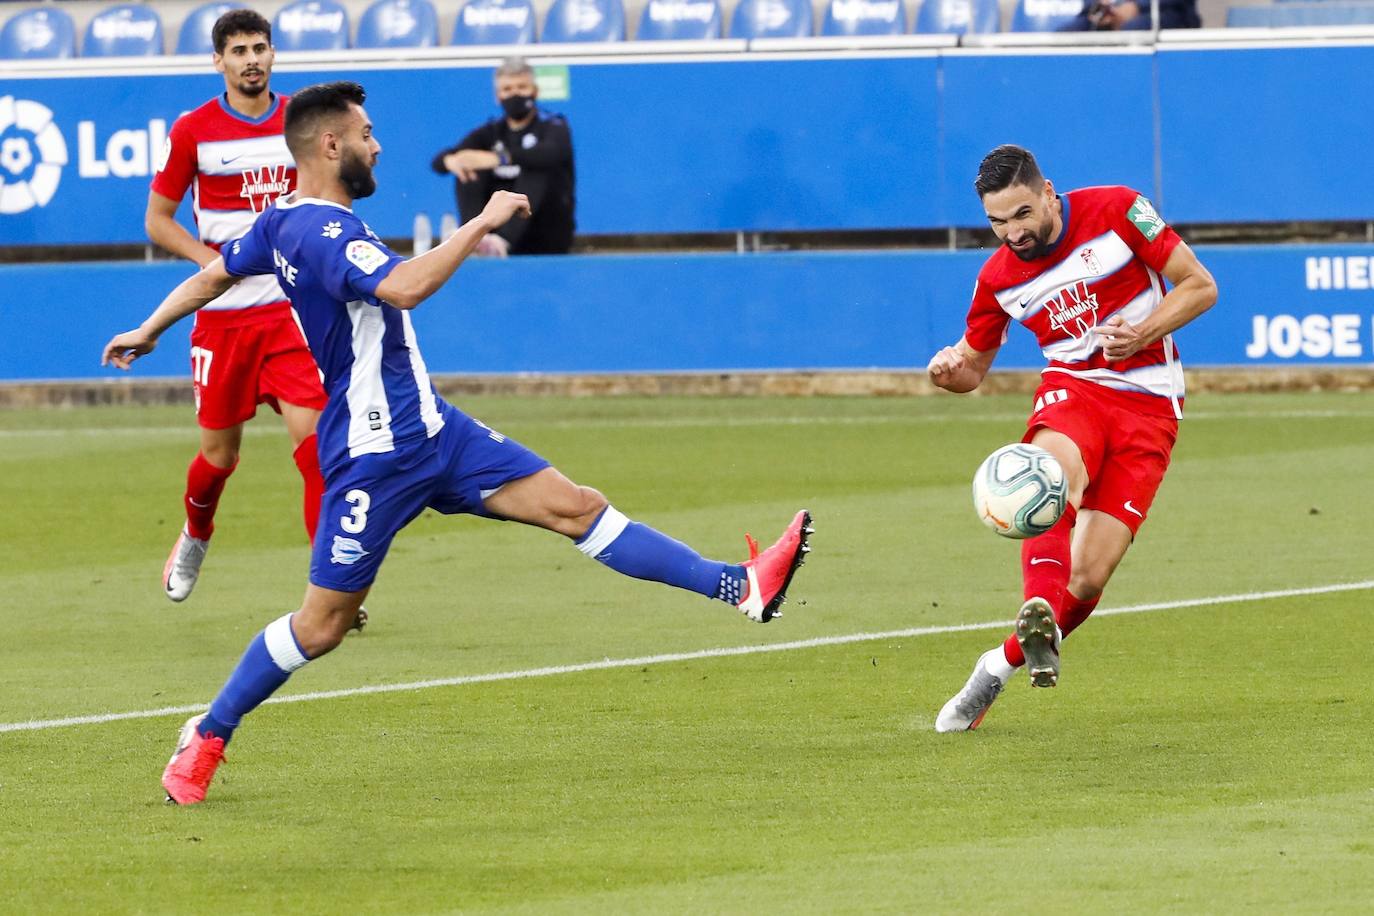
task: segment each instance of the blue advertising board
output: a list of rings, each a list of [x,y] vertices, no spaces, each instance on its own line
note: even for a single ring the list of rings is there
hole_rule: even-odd
[[[913,162],[914,153],[937,149],[937,60],[930,56],[898,60],[755,60],[641,64],[607,63],[570,66],[570,96],[546,107],[569,117],[576,151],[579,230],[588,233],[659,233],[837,228],[885,228],[939,223],[937,173]],[[222,78],[208,68],[199,74],[5,80],[0,106],[0,244],[141,243],[149,183],[171,124],[179,114],[223,91]],[[431,158],[497,113],[489,67],[453,66],[347,72],[364,83],[382,152],[377,170],[380,192],[367,204],[373,228],[386,237],[410,237],[416,213],[426,213],[437,226],[441,213],[456,212],[452,177],[431,172]],[[344,75],[338,70],[278,72],[273,85],[284,92]],[[875,85],[901,118],[877,117],[867,102]]]
[[[839,369],[923,367],[936,348],[954,342],[961,335],[973,279],[987,252],[883,252],[536,257],[472,261],[415,313],[415,323],[430,370],[440,373],[706,371],[744,369]],[[1198,253],[1217,278],[1222,293],[1216,306],[1176,336],[1186,366],[1374,365],[1374,245],[1344,246],[1201,246]],[[173,286],[192,272],[188,264],[113,264],[0,266],[0,314],[8,331],[0,341],[0,380],[120,378],[121,373],[97,366],[100,349],[112,334],[136,325]],[[139,377],[187,376],[187,321],[183,321],[135,371]],[[1014,327],[995,365],[1000,369],[1038,369],[1044,362],[1029,333]]]
[[[570,119],[577,156],[579,231],[590,234],[931,228],[985,224],[970,183],[982,156],[997,143],[1029,145],[1058,187],[1125,183],[1148,193],[1174,223],[1374,219],[1374,185],[1332,169],[1361,160],[1374,143],[1374,123],[1360,102],[1374,72],[1374,43],[1345,46],[1070,49],[937,49],[841,54],[577,58],[567,65],[567,97],[547,104]],[[178,115],[222,90],[222,79],[207,67],[181,71],[7,78],[0,90],[0,245],[141,243],[148,183],[169,126]],[[422,64],[322,64],[310,70],[279,66],[274,82],[283,92],[343,75],[363,81],[383,151],[378,169],[381,191],[368,203],[371,225],[387,238],[409,237],[418,212],[437,224],[441,214],[455,211],[452,179],[429,170],[431,157],[496,112],[489,65],[440,59]]]

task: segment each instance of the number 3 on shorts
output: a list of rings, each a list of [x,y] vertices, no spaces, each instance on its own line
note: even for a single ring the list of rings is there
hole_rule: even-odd
[[[370,496],[366,491],[359,489],[353,489],[348,492],[343,499],[353,505],[350,514],[341,517],[340,525],[343,530],[351,534],[359,534],[365,529],[367,521],[367,513],[370,506]]]

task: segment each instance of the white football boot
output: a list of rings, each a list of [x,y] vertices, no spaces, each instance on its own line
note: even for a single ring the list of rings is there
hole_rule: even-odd
[[[976,729],[992,704],[1005,687],[1006,682],[988,671],[986,662],[993,653],[1002,653],[1003,648],[999,645],[980,656],[968,680],[962,689],[943,706],[935,720],[935,731],[943,733]]]
[[[208,540],[193,538],[184,527],[168,558],[163,575],[164,588],[169,599],[176,602],[183,601],[189,596],[195,585],[208,548]]]

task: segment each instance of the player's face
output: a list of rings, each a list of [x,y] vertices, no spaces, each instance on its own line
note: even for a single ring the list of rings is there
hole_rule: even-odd
[[[531,74],[516,74],[507,76],[501,76],[497,78],[495,84],[497,101],[502,101],[509,97],[518,96],[537,98],[537,87]]]
[[[341,146],[339,171],[340,179],[353,199],[361,199],[373,195],[377,186],[373,171],[382,148],[372,133],[372,124],[363,108],[355,105],[351,107],[349,118],[341,134],[340,141]]]
[[[227,87],[247,96],[257,96],[267,90],[274,59],[274,51],[265,34],[258,33],[248,34],[235,34],[228,37],[223,53],[214,54],[215,68],[224,75]]]
[[[1048,251],[1055,232],[1054,195],[1052,185],[1047,181],[1039,188],[1018,184],[983,196],[984,208],[994,233],[1020,260],[1029,261],[1041,257]]]

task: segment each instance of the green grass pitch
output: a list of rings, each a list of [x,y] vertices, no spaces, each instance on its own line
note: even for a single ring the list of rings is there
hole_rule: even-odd
[[[1013,682],[976,734],[935,735],[931,719],[1003,629],[946,632],[263,706],[240,729],[206,805],[167,807],[157,781],[185,714],[0,732],[0,912],[290,913],[587,912],[1367,912],[1374,904],[1374,695],[1369,678],[1373,588],[1269,598],[1257,594],[1374,580],[1374,407],[1366,393],[1195,396],[1153,515],[1105,597],[1103,609],[1176,602],[1182,607],[1094,618],[1065,645],[1062,683],[1050,692]],[[797,507],[812,509],[818,534],[781,621],[759,627],[717,602],[613,575],[549,533],[488,521],[425,515],[399,537],[369,602],[370,629],[292,678],[286,695],[861,634],[1009,620],[1019,602],[1017,548],[982,529],[969,507],[969,476],[988,450],[1020,436],[1027,397],[909,399],[470,399],[462,407],[541,452],[577,481],[603,489],[620,509],[722,559],[742,558],[746,529],[768,544]],[[269,415],[252,423],[199,587],[184,606],[165,600],[157,579],[179,523],[180,485],[197,439],[189,409],[0,412],[1,576],[0,725],[207,703],[254,632],[300,600],[307,566],[295,471],[281,424]]]

